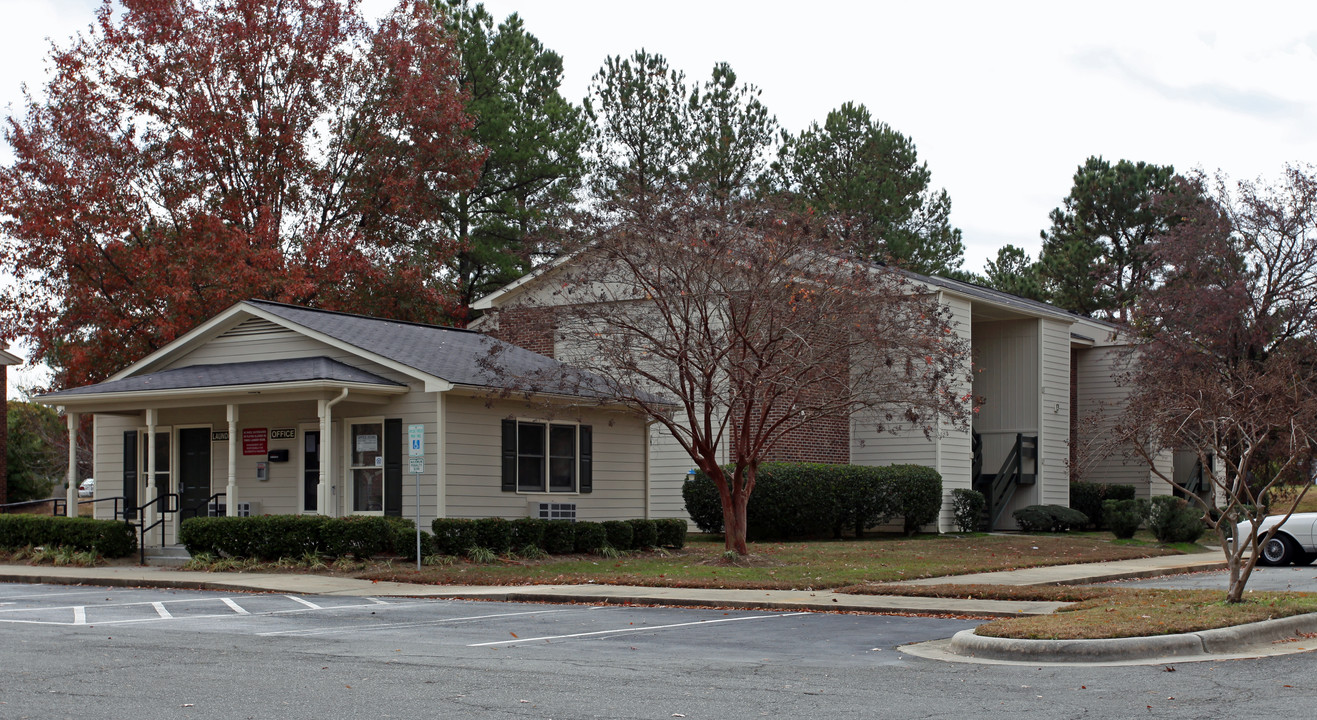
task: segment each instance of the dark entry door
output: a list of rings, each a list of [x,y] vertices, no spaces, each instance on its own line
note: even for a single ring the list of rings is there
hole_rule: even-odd
[[[207,514],[206,501],[211,495],[211,434],[209,428],[188,428],[179,430],[179,476],[180,508],[183,512],[183,517],[203,516]]]
[[[318,490],[320,466],[320,430],[311,430],[303,432],[304,440],[304,456],[303,460],[304,476],[304,500],[303,511],[308,512],[318,512]]]

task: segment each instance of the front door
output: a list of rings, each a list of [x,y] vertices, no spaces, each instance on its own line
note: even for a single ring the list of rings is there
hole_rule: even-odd
[[[211,432],[208,428],[186,428],[178,430],[179,457],[178,484],[182,517],[207,516],[206,504],[211,494]]]
[[[320,430],[306,430],[302,433],[304,438],[303,461],[303,512],[314,513],[318,511],[318,490],[320,474]]]

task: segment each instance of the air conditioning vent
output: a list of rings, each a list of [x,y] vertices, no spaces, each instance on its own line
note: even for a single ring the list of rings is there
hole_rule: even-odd
[[[576,503],[541,503],[532,503],[531,508],[532,512],[531,516],[538,519],[555,520],[565,520],[576,521],[577,507]]]
[[[240,502],[236,504],[236,515],[240,517],[249,517],[253,515],[253,506],[256,503],[248,502]],[[227,508],[225,503],[210,503],[208,506],[208,514],[212,517],[221,517],[226,515]]]

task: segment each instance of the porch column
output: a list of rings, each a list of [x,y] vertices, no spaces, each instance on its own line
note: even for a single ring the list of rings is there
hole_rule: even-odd
[[[142,502],[147,504],[144,516],[144,521],[147,526],[153,525],[158,519],[158,505],[155,501],[158,497],[158,489],[156,485],[156,437],[157,411],[153,409],[146,409],[145,416],[147,439],[147,455],[144,465],[147,476],[145,494],[145,498]],[[153,536],[156,531],[152,530]]]
[[[335,496],[331,483],[332,433],[332,408],[347,397],[348,391],[345,387],[338,396],[330,400],[318,400],[318,415],[320,426],[320,438],[321,444],[319,456],[317,500],[320,514],[331,517],[338,516],[338,508],[334,502]]]
[[[66,501],[66,516],[71,517],[77,517],[78,511],[77,435],[80,417],[79,413],[67,412],[68,434],[68,459]]]
[[[226,500],[226,516],[232,517],[236,516],[237,508],[236,462],[237,454],[237,430],[238,410],[235,404],[227,404],[226,412],[228,432],[227,451],[228,458],[227,471]]]

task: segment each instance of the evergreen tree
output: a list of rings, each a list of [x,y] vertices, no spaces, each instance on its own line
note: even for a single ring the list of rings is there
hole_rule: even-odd
[[[859,254],[877,260],[889,260],[914,271],[930,274],[948,274],[961,267],[964,252],[960,231],[949,224],[950,199],[945,190],[934,192],[929,189],[931,174],[925,163],[920,163],[913,141],[874,118],[862,104],[846,103],[828,114],[822,127],[817,122],[794,137],[783,132],[783,145],[774,166],[778,182],[802,204],[838,218],[832,229]]]
[[[761,92],[756,86],[747,84],[737,85],[737,75],[726,62],[714,65],[710,79],[700,88],[693,89],[688,106],[694,143],[689,173],[691,181],[698,187],[704,188],[721,202],[733,197],[747,193],[767,168],[767,155],[777,133],[777,121],[759,99]]]
[[[452,235],[462,240],[461,249],[449,264],[460,308],[466,308],[473,300],[529,272],[533,256],[552,250],[530,241],[545,242],[575,197],[585,171],[582,151],[590,130],[581,109],[563,98],[559,91],[563,73],[562,59],[526,30],[520,16],[513,14],[495,28],[493,18],[479,2],[473,5],[465,0],[449,0],[448,26],[457,38],[462,84],[469,95],[467,110],[474,122],[469,134],[486,152],[476,186],[451,196],[445,215]]]
[[[1040,275],[1040,266],[1021,248],[1009,244],[999,249],[995,260],[989,260],[985,268],[987,284],[992,288],[1026,298],[1042,301],[1048,300]]]
[[[1057,305],[1089,316],[1125,322],[1130,307],[1151,284],[1156,269],[1148,260],[1148,242],[1167,231],[1175,222],[1174,214],[1154,206],[1152,199],[1175,190],[1173,167],[1121,160],[1114,165],[1100,157],[1090,157],[1075,173],[1073,186],[1062,207],[1051,211],[1052,229],[1042,232],[1043,246],[1038,264],[1045,289]]]
[[[692,155],[691,124],[684,73],[671,69],[663,56],[641,49],[628,58],[609,56],[592,81],[584,109],[595,127],[593,147],[595,158],[593,189],[599,199],[629,198],[642,203],[661,190],[684,179]]]

